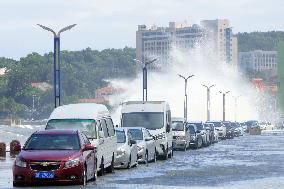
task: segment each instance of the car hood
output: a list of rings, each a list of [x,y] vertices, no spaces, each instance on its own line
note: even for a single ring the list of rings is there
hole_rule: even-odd
[[[66,161],[73,158],[80,156],[80,151],[76,150],[77,151],[71,150],[22,150],[19,155],[19,157],[28,161]]]

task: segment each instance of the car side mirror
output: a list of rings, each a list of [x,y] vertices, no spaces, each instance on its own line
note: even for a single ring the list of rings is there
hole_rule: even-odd
[[[130,145],[137,144],[135,140],[130,140]]]
[[[104,132],[103,131],[99,131],[99,138],[104,138]]]
[[[87,151],[94,150],[95,149],[93,145],[91,144],[86,144],[83,150],[83,151]]]

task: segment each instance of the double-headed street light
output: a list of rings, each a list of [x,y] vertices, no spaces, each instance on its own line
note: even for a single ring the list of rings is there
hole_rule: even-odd
[[[227,94],[231,91],[225,91],[227,92],[218,91],[222,94],[223,98],[223,121],[225,121],[225,98],[226,94]]]
[[[210,88],[216,86],[215,84],[214,84],[210,86],[208,86],[203,84],[201,85],[207,88],[207,121],[210,121]]]
[[[142,64],[143,65],[142,69],[143,73],[143,101],[147,100],[145,101],[147,101],[148,92],[147,83],[147,67],[148,65],[153,63],[154,62],[158,60],[156,59],[152,59],[154,60],[147,61],[143,63],[143,62],[137,59],[134,59],[134,61],[135,61]]]
[[[184,78],[185,84],[185,95],[184,110],[184,118],[186,122],[187,120],[188,105],[187,92],[187,80],[195,75],[190,75],[187,77],[184,76],[180,74],[177,75],[182,78],[183,80]]]
[[[63,28],[57,33],[53,30],[52,29],[42,25],[38,24],[36,24],[45,30],[52,32],[54,36],[54,86],[55,108],[61,104],[60,89],[60,34],[65,31],[69,30],[75,26],[76,26],[76,24],[70,25]]]

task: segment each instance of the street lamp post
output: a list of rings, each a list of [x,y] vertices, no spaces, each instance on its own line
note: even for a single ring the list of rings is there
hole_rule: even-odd
[[[234,108],[234,117],[236,123],[237,117],[237,101],[240,96],[241,98],[241,95],[237,96],[233,96],[234,98],[234,103],[235,101]]]
[[[143,62],[137,59],[135,59],[133,60],[140,63],[144,66],[142,67],[143,77],[143,101],[147,101],[148,94],[147,81],[147,67],[148,65],[153,63],[154,62],[158,60],[156,59],[152,59],[154,60],[147,61],[143,63]]]
[[[226,94],[227,94],[231,91],[225,91],[227,92],[218,91],[222,94],[223,98],[223,121],[225,121],[225,98]]]
[[[54,36],[54,95],[55,99],[54,100],[55,104],[55,108],[59,106],[60,106],[61,102],[60,89],[60,34],[65,31],[69,30],[75,26],[76,26],[76,24],[70,25],[63,28],[57,33],[53,30],[52,29],[42,25],[38,24],[36,24],[45,30],[52,32]]]
[[[183,80],[184,78],[185,84],[185,96],[184,111],[184,118],[186,122],[187,120],[188,105],[187,90],[187,80],[195,75],[190,75],[187,77],[184,76],[180,74],[177,75],[182,78]]]
[[[207,121],[210,121],[210,88],[215,86],[215,84],[210,86],[208,86],[203,84],[201,85],[207,88]]]

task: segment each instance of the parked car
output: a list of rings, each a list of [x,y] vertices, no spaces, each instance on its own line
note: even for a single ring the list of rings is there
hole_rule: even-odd
[[[239,137],[241,134],[240,127],[241,127],[239,123],[237,122],[231,122],[231,126],[233,130],[234,136],[235,137]]]
[[[156,141],[156,148],[157,156],[161,157],[162,159],[166,159],[173,156],[172,139],[173,138],[172,131],[171,111],[168,103],[164,101],[129,101],[124,103],[123,102],[121,113],[122,111],[121,120],[121,127],[143,127],[149,130],[150,134],[154,136]]]
[[[229,139],[233,139],[234,137],[234,130],[232,126],[230,121],[223,121],[224,126],[225,124],[226,130],[226,138]]]
[[[210,136],[209,131],[207,131],[203,122],[189,122],[189,124],[193,124],[196,125],[198,132],[200,132],[200,133],[202,137],[202,142],[203,146],[209,146],[210,144]]]
[[[221,139],[225,140],[226,138],[226,128],[222,122],[223,121],[209,121],[205,123],[213,123],[215,128],[215,130],[217,133],[219,139]]]
[[[246,128],[245,132],[248,133],[249,133],[250,128],[255,125],[258,125],[258,121],[254,120],[250,120],[246,122],[245,121]]]
[[[190,133],[188,130],[184,121],[184,118],[174,118],[172,119],[172,123],[173,141],[173,148],[177,150],[178,149],[184,150],[185,151],[189,148],[190,144]]]
[[[115,162],[115,168],[126,168],[128,169],[138,164],[138,152],[137,143],[134,139],[133,141],[130,131],[126,128],[116,128],[117,144],[117,154]]]
[[[88,180],[93,179],[95,180],[97,175],[96,164],[96,156],[94,148],[86,136],[82,133],[78,131],[66,130],[49,130],[47,131],[38,131],[32,134],[27,141],[15,161],[13,167],[13,185],[18,186],[26,184],[53,183],[76,183],[85,185]]]
[[[97,170],[99,175],[103,175],[105,171],[108,172],[114,172],[114,162],[116,158],[116,138],[113,124],[112,119],[108,110],[106,106],[104,105],[92,103],[80,103],[76,104],[72,104],[60,106],[55,109],[51,114],[49,118],[45,130],[56,129],[64,129],[79,130],[83,132],[90,140],[92,145],[96,148],[97,154]]]
[[[192,124],[187,124],[186,127],[186,129],[187,127],[190,134],[190,147],[197,148],[195,149],[200,148],[202,147],[202,137],[201,132],[197,129],[196,125]]]
[[[149,133],[149,131],[145,128],[133,127],[135,128],[127,128],[131,135],[133,141],[134,139],[137,143],[138,153],[138,162],[142,162],[147,164],[148,162],[153,161],[151,162],[156,162],[156,145],[154,137]]]
[[[214,124],[212,123],[204,123],[206,129],[209,133],[209,140],[210,144],[214,143],[216,139],[215,138],[215,133]]]

